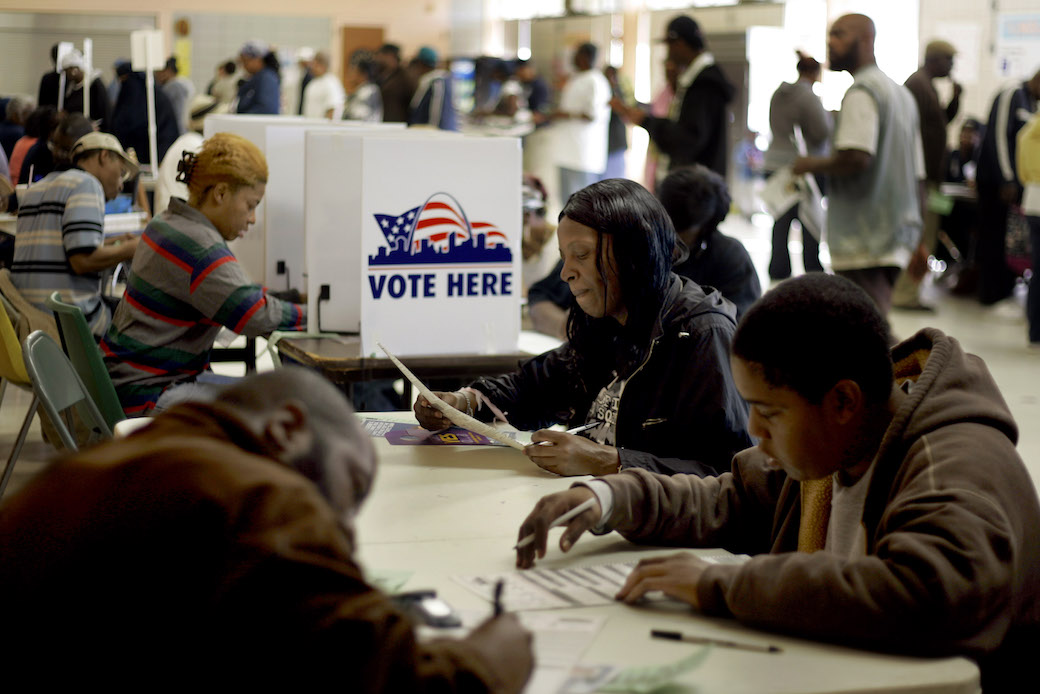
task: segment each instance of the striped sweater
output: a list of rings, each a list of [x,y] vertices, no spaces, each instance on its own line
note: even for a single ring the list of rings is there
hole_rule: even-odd
[[[94,334],[102,336],[109,323],[109,312],[101,298],[101,277],[99,273],[76,274],[69,263],[69,257],[78,253],[91,254],[104,242],[103,230],[105,197],[100,182],[91,174],[78,168],[50,174],[33,185],[25,195],[18,213],[13,262],[11,273],[12,282],[27,300],[40,310],[51,313],[45,301],[55,291],[59,291],[63,300],[73,303],[82,310]]]
[[[214,226],[203,214],[178,199],[172,199],[167,211],[150,221],[132,262],[126,290],[101,345],[110,374],[127,416],[148,415],[166,387],[192,380],[208,367],[211,348],[222,326],[246,336],[266,335],[274,330],[303,329],[306,308],[268,296],[263,287],[251,282]]]

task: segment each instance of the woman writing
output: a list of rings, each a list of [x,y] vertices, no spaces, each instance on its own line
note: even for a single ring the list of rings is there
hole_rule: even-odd
[[[305,319],[305,307],[276,299],[248,278],[226,243],[241,236],[255,220],[255,209],[264,195],[268,172],[263,154],[251,142],[231,133],[219,133],[204,142],[198,154],[184,153],[179,179],[188,186],[189,202],[172,197],[167,211],[150,221],[135,254],[124,294],[101,346],[112,379],[127,416],[141,416],[183,400],[204,398],[215,389],[213,375],[206,372],[209,355],[221,326],[250,337],[278,330],[302,329]]]
[[[751,445],[746,432],[747,407],[735,389],[729,369],[728,350],[735,327],[733,306],[714,290],[707,290],[670,272],[675,236],[670,220],[659,202],[646,189],[628,180],[610,178],[572,194],[560,216],[557,234],[563,265],[561,277],[568,283],[576,305],[570,311],[565,345],[525,362],[516,373],[496,378],[483,378],[460,391],[441,395],[447,403],[486,421],[497,415],[520,429],[537,429],[525,453],[542,468],[561,475],[610,474],[631,466],[669,474],[679,472],[713,475],[729,468],[731,455]],[[428,429],[442,429],[450,423],[421,396],[414,407],[418,421]],[[560,423],[572,426],[599,421],[584,437],[543,428]]]

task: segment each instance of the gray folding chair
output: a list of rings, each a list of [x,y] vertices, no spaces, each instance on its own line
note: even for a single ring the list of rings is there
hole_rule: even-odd
[[[76,413],[81,421],[89,430],[91,439],[107,439],[112,437],[112,432],[62,348],[48,335],[42,331],[35,331],[25,339],[23,347],[25,366],[40,406],[48,415],[59,435],[65,448],[71,451],[78,451],[72,414]]]

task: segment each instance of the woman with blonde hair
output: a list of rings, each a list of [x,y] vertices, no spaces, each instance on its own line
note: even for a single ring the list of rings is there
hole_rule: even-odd
[[[255,219],[255,210],[264,195],[268,172],[264,156],[254,144],[232,133],[219,133],[206,140],[198,154],[184,152],[177,178],[188,186],[189,200],[171,199],[168,209],[150,222],[143,235],[129,273],[126,290],[101,346],[112,379],[127,416],[140,416],[185,400],[203,399],[211,395],[220,379],[207,371],[210,352],[221,326],[247,336],[260,336],[276,330],[302,329],[305,322],[305,307],[277,299],[249,279],[226,243],[244,234]]]

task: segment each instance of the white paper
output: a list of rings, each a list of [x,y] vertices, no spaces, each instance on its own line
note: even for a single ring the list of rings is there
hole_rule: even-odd
[[[482,435],[488,438],[519,450],[523,450],[525,446],[513,438],[505,435],[493,427],[474,418],[452,407],[436,396],[396,357],[381,343],[377,342],[378,346],[412,384],[427,400],[432,405],[446,416],[450,421],[458,426]]]
[[[500,580],[504,583],[501,599],[504,610],[513,611],[554,609],[613,604],[614,597],[639,561],[635,559],[627,562],[596,564],[554,569],[532,569],[480,576],[452,576],[453,580],[486,600],[492,601],[495,584]],[[698,551],[697,557],[706,562],[716,564],[742,563],[750,559],[748,555],[735,555],[723,549]]]

